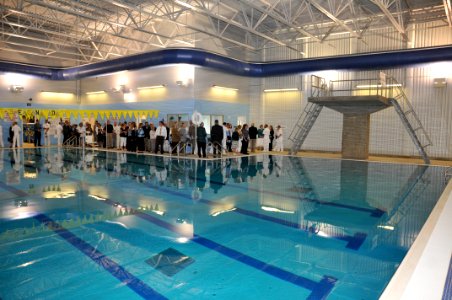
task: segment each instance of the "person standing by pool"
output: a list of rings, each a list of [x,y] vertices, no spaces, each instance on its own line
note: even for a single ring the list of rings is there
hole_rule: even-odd
[[[34,125],[34,146],[37,147],[37,146],[41,146],[41,134],[42,128],[38,118],[36,121]]]
[[[242,138],[241,153],[246,155],[249,154],[248,151],[249,135],[248,128],[247,124],[244,124],[242,128]]]
[[[115,121],[113,126],[115,139],[115,145],[117,150],[120,150],[120,146],[121,140],[120,142],[121,136],[120,137],[121,130],[121,126]]]
[[[63,128],[61,124],[61,122],[59,122],[56,128],[56,132],[57,144],[59,147],[62,146],[63,132]]]
[[[121,127],[120,132],[120,144],[119,146],[120,150],[126,150],[127,144],[128,129],[126,123],[127,122],[124,122]]]
[[[275,147],[274,150],[280,152],[284,151],[283,150],[283,133],[282,129],[280,125],[278,125],[277,128],[275,135],[276,139],[275,143]]]
[[[211,129],[211,140],[213,147],[213,152],[214,158],[216,155],[218,150],[218,154],[221,155],[222,151],[221,150],[224,131],[222,126],[219,125],[219,121],[215,119],[215,124]]]
[[[269,146],[269,151],[272,151],[273,147],[274,135],[275,133],[272,125],[269,125],[270,134],[269,137],[270,141]]]
[[[45,146],[50,146],[50,136],[49,132],[50,128],[50,122],[47,120],[46,120],[43,126],[44,132],[44,142]]]
[[[266,125],[265,123],[263,131],[263,151],[269,151],[270,143],[270,130],[267,123]]]
[[[251,152],[254,153],[256,149],[256,145],[258,132],[257,128],[254,125],[254,123],[251,123],[251,127],[249,129],[249,136],[250,140]]]
[[[198,154],[199,158],[201,158],[201,151],[203,157],[206,158],[206,141],[207,135],[205,127],[204,129],[204,124],[202,121],[200,125],[197,129],[197,133],[196,131],[197,136],[197,140]]]
[[[0,147],[2,148],[4,147],[3,134],[3,128],[1,124],[0,125]],[[1,173],[1,169],[0,171]]]
[[[19,147],[20,147],[20,135],[21,129],[18,125],[17,122],[13,122],[12,130],[13,134],[12,144],[12,148]]]
[[[159,121],[159,125],[156,131],[156,143],[154,151],[156,153],[158,153],[158,150],[160,146],[160,151],[162,155],[164,153],[163,146],[163,145],[167,135],[167,130],[165,126],[164,125],[163,121]]]

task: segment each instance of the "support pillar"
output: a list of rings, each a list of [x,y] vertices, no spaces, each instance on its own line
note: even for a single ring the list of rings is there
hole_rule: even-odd
[[[368,159],[369,153],[370,129],[370,113],[344,113],[343,116],[342,144],[342,157],[350,159]]]

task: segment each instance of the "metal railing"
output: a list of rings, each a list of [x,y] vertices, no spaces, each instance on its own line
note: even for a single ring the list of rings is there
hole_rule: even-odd
[[[178,157],[179,156],[180,156],[182,152],[185,156],[186,155],[186,151],[185,150],[187,146],[187,144],[189,143],[180,141],[172,148],[170,147],[169,151],[169,155],[172,156],[175,149],[177,149],[176,153]],[[179,146],[182,145],[182,147]]]
[[[448,167],[445,171],[444,176],[446,184],[452,177],[452,167]]]
[[[72,147],[77,146],[77,141],[78,137],[76,136],[72,136],[66,140],[63,144],[63,146],[70,146]]]

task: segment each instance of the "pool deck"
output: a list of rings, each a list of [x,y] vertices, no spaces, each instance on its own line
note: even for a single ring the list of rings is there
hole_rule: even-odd
[[[381,300],[415,300],[420,299],[437,300],[451,300],[452,280],[452,240],[451,236],[452,220],[452,180],[450,180],[444,191],[415,241],[381,296]],[[425,164],[421,158],[378,156],[371,156],[366,161],[386,163],[407,164]],[[301,151],[295,156],[302,157],[337,159],[342,159],[340,153],[331,153],[308,151]],[[431,159],[431,166],[452,166],[452,160],[443,160]],[[278,152],[266,152],[258,151],[249,155],[267,154],[289,156],[288,151]],[[237,158],[247,156],[239,153],[223,155],[221,158]],[[111,149],[86,148],[96,150],[118,153],[133,153]],[[171,156],[177,158],[200,159],[195,155],[187,155],[179,156]],[[167,154],[162,155],[145,152],[136,155],[154,155],[172,157]],[[220,158],[215,158],[211,154],[204,160],[215,160]]]

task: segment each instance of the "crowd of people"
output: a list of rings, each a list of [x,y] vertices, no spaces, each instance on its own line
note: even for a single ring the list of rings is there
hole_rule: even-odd
[[[133,152],[176,153],[196,154],[200,157],[206,157],[209,152],[215,157],[228,153],[240,153],[246,155],[250,152],[254,153],[258,150],[267,151],[283,151],[283,130],[279,124],[275,130],[272,125],[264,124],[257,127],[253,123],[234,126],[229,123],[220,124],[216,119],[208,135],[203,122],[197,126],[192,122],[174,122],[166,123],[162,120],[155,125],[151,122],[138,123],[132,122],[122,122],[124,123],[106,121],[103,125],[96,120],[93,126],[89,122],[76,124],[71,124],[68,120],[59,122],[52,131],[49,120],[42,125],[37,119],[33,127],[34,133],[34,146],[41,146],[41,140],[44,136],[44,146],[50,146],[50,136],[55,136],[58,147],[71,141],[71,144],[77,146],[83,143],[88,146],[94,146]],[[13,148],[20,146],[20,139],[21,129],[15,121],[10,128],[8,140]]]

